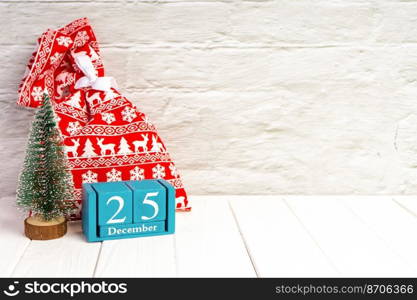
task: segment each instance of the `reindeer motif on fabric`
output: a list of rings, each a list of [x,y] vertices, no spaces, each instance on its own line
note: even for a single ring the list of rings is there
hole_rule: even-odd
[[[115,155],[115,144],[110,144],[112,143],[107,144],[103,144],[104,138],[97,138],[97,143],[101,149],[101,155],[106,155],[106,152],[109,151],[110,151],[110,155]]]
[[[132,142],[133,146],[134,144],[135,152],[139,152],[139,148],[142,148],[143,150],[143,152],[148,152],[148,148],[147,145],[149,138],[147,134],[141,134],[141,138],[142,136],[143,140],[137,140]]]
[[[77,139],[71,139],[71,140],[73,143],[74,144],[69,146],[67,145],[66,145],[64,150],[67,155],[70,153],[71,153],[73,157],[78,157],[78,153],[77,151],[80,144],[80,140],[79,138]]]

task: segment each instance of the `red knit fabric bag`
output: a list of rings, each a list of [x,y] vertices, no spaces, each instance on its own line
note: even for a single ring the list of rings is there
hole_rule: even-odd
[[[38,47],[29,61],[25,75],[19,88],[18,105],[37,108],[41,105],[43,92],[47,92],[52,100],[57,122],[68,158],[68,167],[72,174],[75,191],[74,202],[81,210],[81,188],[83,183],[129,180],[156,179],[162,178],[170,182],[176,189],[177,210],[190,210],[190,205],[179,174],[156,129],[144,113],[140,112],[134,105],[119,92],[113,78],[104,76],[104,69],[96,37],[87,19],[82,18],[56,30],[47,30],[38,40]],[[79,212],[72,217],[76,219],[80,217]]]

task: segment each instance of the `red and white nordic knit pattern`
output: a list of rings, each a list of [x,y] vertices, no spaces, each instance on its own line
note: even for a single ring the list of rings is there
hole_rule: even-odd
[[[41,104],[43,93],[47,92],[51,97],[58,125],[62,136],[75,189],[75,204],[81,209],[81,188],[83,183],[129,180],[156,179],[162,178],[170,182],[176,189],[177,210],[190,210],[190,205],[179,174],[156,130],[145,114],[141,112],[128,100],[120,94],[113,79],[104,75],[104,69],[96,37],[87,19],[82,18],[56,30],[47,30],[38,40],[38,47],[29,62],[26,73],[19,88],[19,97],[17,103],[22,106],[37,107]],[[80,218],[79,212],[73,219]]]

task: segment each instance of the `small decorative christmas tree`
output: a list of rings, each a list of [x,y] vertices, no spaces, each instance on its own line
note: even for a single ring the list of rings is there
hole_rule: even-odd
[[[118,154],[122,155],[126,155],[132,153],[132,150],[131,150],[129,145],[127,141],[124,137],[122,137],[119,145],[119,149]]]
[[[28,143],[23,169],[20,175],[19,184],[17,192],[17,205],[24,210],[31,212],[32,216],[25,220],[25,232],[28,237],[34,239],[49,239],[59,237],[65,234],[66,230],[66,226],[65,217],[70,215],[74,208],[71,200],[73,192],[70,174],[66,171],[66,160],[62,143],[59,133],[57,129],[52,106],[48,95],[44,93],[43,100],[43,104],[36,114],[32,126]]]
[[[87,139],[84,147],[82,156],[85,157],[93,157],[98,155],[95,153],[93,145],[90,139]]]

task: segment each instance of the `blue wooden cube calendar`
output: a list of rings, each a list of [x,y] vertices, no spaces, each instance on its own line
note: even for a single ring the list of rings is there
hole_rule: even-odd
[[[166,180],[160,180],[123,181],[117,182],[87,183],[83,184],[83,208],[82,221],[83,231],[88,241],[92,242],[115,239],[170,234],[174,233],[175,229],[175,189]]]

